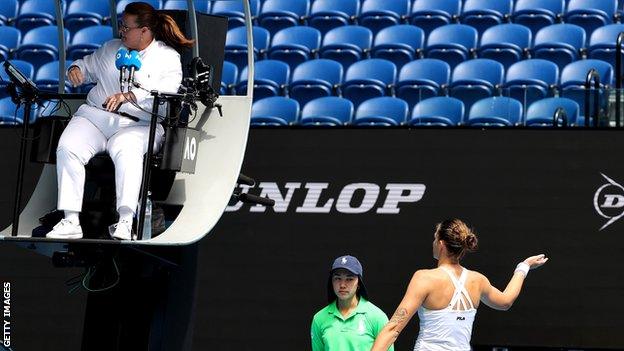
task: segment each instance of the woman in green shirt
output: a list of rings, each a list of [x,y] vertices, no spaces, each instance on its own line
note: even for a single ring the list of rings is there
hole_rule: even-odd
[[[362,266],[356,257],[347,255],[336,258],[330,271],[327,285],[329,305],[317,312],[313,319],[311,327],[311,342],[313,351],[351,351],[370,350],[376,337],[388,320],[387,315],[380,309],[367,300],[368,296],[362,279],[363,273]],[[393,351],[393,346],[388,349]]]

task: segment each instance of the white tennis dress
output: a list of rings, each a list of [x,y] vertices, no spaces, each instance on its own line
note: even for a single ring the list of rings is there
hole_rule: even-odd
[[[420,331],[414,349],[416,351],[467,351],[471,350],[470,343],[472,331],[472,327],[476,314],[476,310],[464,285],[468,274],[468,272],[464,267],[458,280],[453,273],[443,267],[439,267],[449,275],[455,287],[454,293],[449,304],[446,308],[439,310],[431,310],[427,309],[422,306],[418,309],[418,314],[420,321]]]

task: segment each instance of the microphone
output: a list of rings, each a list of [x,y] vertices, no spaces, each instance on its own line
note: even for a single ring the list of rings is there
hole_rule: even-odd
[[[127,66],[127,59],[128,51],[125,49],[121,48],[117,51],[116,55],[115,64],[116,67],[120,72],[119,80],[120,86],[122,93],[124,89],[123,85],[125,82],[125,74]]]
[[[131,90],[134,83],[134,72],[140,70],[140,69],[142,65],[138,51],[132,49],[129,53],[130,58],[128,61],[128,66],[130,70],[128,82],[128,91],[130,91]]]

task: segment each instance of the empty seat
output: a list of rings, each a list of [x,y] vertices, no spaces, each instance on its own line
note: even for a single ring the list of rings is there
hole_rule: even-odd
[[[353,118],[354,110],[354,106],[351,101],[340,97],[329,96],[327,97],[323,97],[312,100],[305,105],[301,113],[300,125],[309,126],[337,126],[349,124]]]
[[[321,32],[314,28],[305,26],[299,26],[282,29],[273,36],[271,46],[268,53],[269,58],[283,61],[289,64],[292,69],[303,62],[314,58],[320,47],[321,41]]]
[[[395,89],[396,96],[406,101],[411,108],[420,101],[426,99],[439,95],[441,95],[450,81],[451,70],[449,65],[445,62],[437,59],[423,59],[413,61],[403,66],[400,71]]]
[[[490,97],[478,101],[471,107],[467,124],[471,126],[482,127],[493,127],[512,126],[520,124],[522,121],[522,104],[517,100],[507,97]]]
[[[77,1],[72,1],[69,5],[64,20],[65,28],[69,29],[72,34],[78,32],[79,30],[90,26],[99,25],[110,19],[110,12],[109,1],[89,1],[79,0]]]
[[[565,98],[545,98],[547,99],[542,99],[531,104],[528,109],[526,119],[526,125],[533,127],[553,126],[553,122],[556,111],[561,108],[563,109],[565,113],[567,126],[575,125],[579,117],[579,105],[573,100]]]
[[[608,24],[613,23],[613,19],[617,9],[617,0],[569,0],[566,12],[564,18],[566,23],[575,24],[583,28],[589,37],[592,33],[597,28]]]
[[[461,22],[474,27],[480,34],[490,27],[503,23],[511,13],[513,5],[513,0],[465,0],[461,16]]]
[[[341,64],[335,61],[327,59],[318,59],[305,62],[296,67],[293,73],[291,82],[289,86],[289,96],[298,101],[303,107],[309,101],[314,99],[333,95],[336,88],[342,83],[343,73],[343,68]]]
[[[40,90],[58,92],[59,84],[59,61],[52,61],[41,66],[37,71],[34,82]],[[71,85],[67,80],[64,91],[68,93],[71,92]],[[67,61],[64,68],[68,68],[71,64],[71,61]]]
[[[461,62],[470,59],[472,51],[476,49],[478,33],[473,27],[461,24],[451,24],[445,26],[439,27],[432,31],[429,35],[425,51],[428,58],[435,58],[440,59],[448,63],[452,68]]]
[[[534,36],[536,35],[539,30],[547,26],[557,23],[559,18],[562,16],[565,8],[565,0],[516,0],[515,8],[511,18],[514,23],[523,25],[529,28]]]
[[[38,27],[52,25],[56,23],[56,14],[55,1],[45,0],[25,0],[22,4],[18,15],[15,20],[15,27],[19,29],[24,33],[26,33],[32,29]],[[62,11],[64,14],[65,2],[62,2]]]
[[[453,23],[460,13],[462,4],[461,0],[414,0],[410,15],[410,23],[419,27],[428,35],[433,30],[444,25]]]
[[[347,98],[353,102],[356,107],[363,101],[376,97],[384,96],[395,82],[397,73],[397,68],[392,62],[382,59],[368,59],[354,63],[348,68],[346,72],[344,81],[341,88],[343,97]]]
[[[84,28],[80,30],[73,36],[71,44],[67,50],[68,54],[67,55],[68,59],[72,60],[76,60],[94,52],[96,50],[102,45],[113,38],[113,31],[111,26],[98,25]]]
[[[43,26],[31,30],[24,35],[21,46],[20,44],[15,52],[15,57],[19,59],[29,61],[37,68],[43,64],[58,59],[58,31],[57,26]],[[67,45],[69,41],[69,31],[64,28],[64,35]]]
[[[242,26],[245,26],[245,20],[243,2],[241,1],[214,1],[212,8],[212,14],[222,16],[228,17],[228,29],[232,30],[231,29]],[[251,16],[255,18],[258,14],[259,10],[260,2],[259,0],[249,0]]]
[[[17,125],[23,123],[24,113],[24,107],[25,106],[21,105],[18,110],[9,96],[4,98],[0,99],[0,125]],[[35,118],[35,106],[33,106],[30,116],[29,120],[32,124]]]
[[[467,109],[470,109],[473,103],[483,98],[495,95],[499,86],[502,85],[504,78],[504,67],[498,62],[488,59],[473,59],[459,64],[453,71],[451,82],[449,88],[449,94],[462,100]]]
[[[223,64],[221,80],[220,93],[222,95],[229,95],[232,93],[232,89],[235,85],[237,80],[238,74],[238,70],[237,66],[230,62],[224,60]]]
[[[13,27],[4,26],[0,26],[0,61],[4,61],[10,58],[11,55],[14,50],[19,44],[21,40],[21,32],[17,29]]]
[[[595,69],[600,77],[600,85],[602,90],[600,94],[600,107],[605,109],[608,102],[608,93],[605,89],[613,83],[614,75],[613,69],[609,63],[599,60],[589,59],[574,62],[568,65],[562,70],[560,82],[561,90],[560,96],[569,98],[579,103],[581,116],[585,116],[584,111],[585,105],[584,101],[585,97],[585,85],[586,79],[590,70]]]
[[[360,26],[351,25],[336,28],[331,30],[325,35],[320,52],[322,58],[332,59],[341,63],[346,68],[354,62],[366,58],[366,53],[371,47],[373,38],[373,34],[368,28]]]
[[[464,104],[459,100],[455,98],[443,96],[444,97],[435,97],[421,101],[414,108],[411,116],[410,125],[417,126],[454,126],[459,124],[463,121],[465,110]]]
[[[559,70],[556,64],[547,60],[537,59],[531,59],[518,62],[511,66],[507,71],[503,95],[511,97],[522,102],[525,107],[540,99],[553,96],[555,88],[559,81]]]
[[[615,67],[616,43],[619,33],[624,32],[624,24],[610,24],[596,29],[592,34],[589,42],[588,53],[590,58],[602,60],[608,62]]]
[[[308,25],[317,29],[323,34],[334,28],[341,26],[352,24],[358,13],[360,8],[360,0],[342,0],[338,1],[332,0],[315,0],[312,4],[308,21]]]
[[[289,81],[290,75],[290,70],[288,65],[283,62],[275,60],[263,60],[255,63],[254,68],[254,77],[253,98],[255,102],[266,97],[283,95],[283,91]],[[247,91],[247,81],[248,69],[246,66],[241,73],[236,89],[238,95],[245,95]]]
[[[14,20],[17,15],[19,7],[19,4],[17,0],[2,0],[0,3],[0,26],[4,26],[7,25]]]
[[[385,126],[398,126],[402,124],[406,121],[408,114],[408,106],[406,102],[401,99],[392,97],[378,97],[363,102],[357,109],[356,115],[353,124],[360,126],[370,126],[374,127]]]
[[[187,0],[167,0],[164,5],[163,9],[180,10],[187,10],[188,8]],[[193,0],[195,10],[199,12],[208,14],[211,10],[211,5],[210,7],[211,2],[207,0]]]
[[[258,100],[252,105],[251,122],[251,126],[287,126],[296,122],[299,114],[299,103],[295,100],[280,96],[273,97],[269,97]]]
[[[150,4],[153,8],[157,9],[161,9],[162,7],[162,0],[119,0],[117,4],[116,10],[118,17],[121,17],[125,8],[129,3],[136,2],[144,2]]]
[[[309,12],[309,0],[265,0],[262,4],[260,12],[257,19],[259,25],[267,29],[271,34],[275,34],[280,30],[292,26],[297,26]]]
[[[506,68],[523,59],[531,46],[532,40],[532,35],[530,30],[524,26],[516,24],[501,24],[489,28],[483,33],[478,51],[478,56],[482,58],[488,58],[500,62]]]
[[[542,28],[535,37],[533,52],[533,57],[549,60],[555,63],[559,66],[560,70],[568,64],[580,58],[580,50],[584,47],[586,36],[584,29],[574,24],[556,24]]]
[[[388,60],[394,63],[399,68],[405,64],[419,57],[421,51],[424,45],[425,36],[423,31],[419,28],[412,25],[396,25],[382,29],[375,37],[374,44],[370,55],[375,58],[380,58]]]
[[[247,65],[247,32],[245,27],[237,27],[227,31],[225,47],[225,60],[229,61],[235,64],[240,70]],[[257,60],[263,58],[269,47],[270,35],[268,31],[261,27],[253,26],[253,35],[254,57]]]
[[[364,0],[360,13],[358,23],[363,26],[369,28],[374,34],[389,26],[400,24],[407,15],[409,11],[410,4],[410,0]]]

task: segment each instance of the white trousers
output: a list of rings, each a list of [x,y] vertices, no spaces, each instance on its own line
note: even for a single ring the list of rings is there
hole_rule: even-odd
[[[58,209],[63,210],[81,212],[85,180],[85,166],[94,155],[106,151],[115,165],[116,209],[125,206],[136,212],[142,179],[143,163],[143,157],[146,152],[149,134],[149,122],[136,122],[124,117],[86,105],[82,105],[75,114],[61,135],[57,149]],[[162,141],[164,132],[162,126],[158,123],[155,136],[154,151],[158,151]]]

